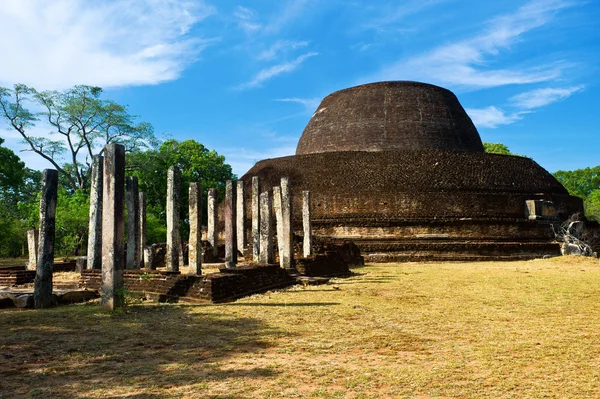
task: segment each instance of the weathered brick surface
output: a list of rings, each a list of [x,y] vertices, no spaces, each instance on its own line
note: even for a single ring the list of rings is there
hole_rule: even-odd
[[[296,154],[302,154],[338,151],[361,151],[443,149],[448,150],[483,151],[483,146],[477,130],[453,93],[438,86],[415,82],[396,81],[394,82],[382,82],[358,86],[332,93],[323,100],[306,127],[299,142]]]
[[[294,280],[289,277],[286,272],[275,265],[254,265],[250,266],[239,266],[235,269],[224,269],[219,273],[210,274],[202,276],[194,275],[182,275],[178,273],[147,270],[125,270],[124,275],[124,283],[127,290],[134,292],[145,292],[159,294],[166,298],[179,297],[186,297],[217,302],[225,302],[271,289],[284,287],[293,284]],[[90,289],[100,289],[100,272],[93,270],[83,270],[81,277],[81,286]]]

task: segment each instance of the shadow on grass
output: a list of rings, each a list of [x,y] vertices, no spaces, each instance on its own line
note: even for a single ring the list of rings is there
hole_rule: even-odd
[[[95,303],[37,311],[0,313],[0,325],[4,326],[0,345],[0,398],[36,397],[57,398],[117,397],[140,398],[186,397],[185,391],[202,392],[211,382],[226,383],[228,379],[245,380],[275,376],[280,372],[268,367],[260,367],[250,362],[224,367],[227,358],[252,358],[252,354],[267,349],[275,339],[285,335],[279,331],[265,325],[256,319],[211,313],[191,306],[171,305],[130,306],[126,311],[115,313],[103,313]]]

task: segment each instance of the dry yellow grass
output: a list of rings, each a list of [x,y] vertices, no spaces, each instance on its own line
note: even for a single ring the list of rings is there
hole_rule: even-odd
[[[135,305],[115,314],[101,312],[96,304],[77,305],[41,311],[0,311],[0,397],[87,398],[261,398],[300,397],[399,398],[600,398],[600,266],[598,260],[564,257],[526,262],[416,264],[379,265],[354,269],[356,275],[325,286],[301,287],[250,297],[225,305],[160,305],[153,303]]]

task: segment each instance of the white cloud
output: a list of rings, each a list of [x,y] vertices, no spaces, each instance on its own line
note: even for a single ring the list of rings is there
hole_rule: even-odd
[[[244,89],[256,87],[260,86],[266,81],[281,74],[291,72],[298,68],[305,60],[311,57],[318,55],[318,53],[314,52],[309,53],[305,54],[298,57],[293,61],[275,65],[260,71],[258,73],[252,80],[243,84],[238,87],[238,89]]]
[[[265,28],[265,32],[270,33],[276,33],[280,31],[283,27],[289,24],[289,22],[301,16],[304,10],[313,0],[288,0],[282,8],[279,13],[275,14]]]
[[[479,128],[495,128],[501,125],[511,124],[521,119],[524,112],[519,112],[511,114],[506,114],[503,110],[493,106],[488,106],[490,107],[479,109],[466,109],[467,114],[470,116],[474,124]]]
[[[200,51],[216,39],[192,39],[186,35],[194,25],[216,12],[213,7],[205,5],[203,1],[151,0],[141,2],[132,0],[93,2],[85,0],[3,0],[0,11],[0,51],[5,57],[0,66],[0,85],[10,85],[16,83],[25,83],[40,89],[63,89],[76,84],[88,84],[106,87],[132,85],[154,84],[178,78],[183,69],[195,60]]]
[[[297,49],[298,48],[307,46],[309,42],[303,41],[289,41],[279,40],[266,50],[265,50],[258,54],[257,59],[262,60],[271,60],[275,58],[279,53]]]
[[[524,109],[531,109],[540,107],[562,100],[583,89],[585,86],[575,86],[562,89],[554,88],[546,88],[538,89],[522,93],[511,98],[511,101],[517,106]]]
[[[256,21],[257,17],[257,13],[252,9],[241,6],[237,6],[234,12],[234,17],[236,17],[238,21],[238,26],[248,34],[254,33],[260,30],[263,26],[258,22]]]
[[[274,101],[282,102],[286,102],[297,103],[303,105],[307,111],[312,112],[314,112],[317,108],[321,101],[321,98],[300,98],[294,97],[292,98],[287,98],[277,99]]]
[[[426,53],[399,61],[378,73],[375,80],[386,80],[407,79],[422,80],[450,86],[464,86],[474,88],[485,88],[513,84],[523,84],[541,82],[559,77],[566,65],[559,63],[554,63],[521,69],[513,68],[503,68],[495,69],[487,67],[489,59],[516,43],[524,33],[549,23],[557,12],[572,5],[568,0],[535,0],[519,8],[516,12],[496,18],[488,23],[489,28],[469,39],[459,41],[440,46]]]

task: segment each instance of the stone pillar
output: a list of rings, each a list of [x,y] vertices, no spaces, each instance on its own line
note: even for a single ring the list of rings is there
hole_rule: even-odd
[[[85,256],[81,256],[76,258],[76,272],[81,273],[82,271],[83,270],[87,268],[87,257]]]
[[[237,260],[237,249],[236,226],[236,192],[233,186],[233,182],[229,179],[226,183],[225,204],[224,208],[225,226],[225,263],[226,267],[235,267]]]
[[[139,234],[139,242],[138,246],[139,252],[139,259],[140,267],[145,267],[145,260],[144,249],[147,243],[146,232],[146,202],[147,198],[145,192],[139,192],[139,227],[140,225]]]
[[[236,183],[236,226],[237,248],[242,252],[246,246],[245,221],[244,193],[244,181],[238,180]]]
[[[281,177],[281,192],[282,224],[283,229],[282,234],[282,240],[283,260],[282,267],[288,269],[293,268],[294,263],[293,258],[293,215],[291,191],[290,189],[289,180],[287,177]]]
[[[37,257],[39,245],[38,244],[38,233],[34,230],[27,230],[28,247],[29,257],[29,261],[27,265],[27,270],[36,270],[37,266]]]
[[[303,191],[302,213],[303,221],[303,255],[305,258],[311,255],[312,245],[312,232],[310,218],[310,191]]]
[[[133,176],[126,176],[126,201],[128,213],[128,232],[126,269],[140,269],[140,239],[139,241],[140,227],[139,200],[138,178]]]
[[[269,192],[260,193],[260,247],[259,262],[262,264],[270,264],[274,262],[273,247],[273,235],[271,219],[272,203],[271,196]]]
[[[252,201],[251,205],[252,211],[252,238],[253,258],[253,262],[257,263],[259,261],[260,245],[260,204],[259,200],[260,190],[260,179],[257,175],[252,178]]]
[[[154,256],[155,252],[156,244],[152,244],[151,246],[145,246],[144,249],[144,257],[145,267],[146,269],[155,270],[156,268],[154,262]]]
[[[87,250],[87,269],[101,269],[102,257],[102,220],[103,198],[103,164],[104,160],[103,156],[95,155],[93,159],[91,177],[90,206],[89,215],[88,245]]]
[[[207,206],[208,210],[207,231],[207,238],[208,242],[212,245],[213,251],[213,255],[215,258],[218,256],[217,239],[217,198],[218,194],[215,188],[211,188],[208,192],[208,197]]]
[[[201,210],[201,186],[197,183],[190,183],[189,190],[189,210],[190,232],[188,244],[189,252],[189,264],[195,272],[198,275],[202,274],[202,263],[201,220],[202,213]]]
[[[39,243],[36,268],[36,274],[34,284],[34,304],[35,308],[46,308],[54,305],[52,298],[52,279],[54,259],[55,225],[58,178],[58,170],[46,169],[43,173],[42,186],[40,204],[39,237]]]
[[[102,300],[101,305],[104,309],[113,310],[123,305],[124,298],[123,293],[124,243],[124,216],[125,176],[125,149],[123,145],[115,144],[108,144],[104,150],[103,176],[102,245]]]
[[[167,243],[165,264],[168,271],[176,272],[179,271],[179,247],[180,243],[179,228],[179,210],[180,202],[179,198],[180,186],[180,172],[178,168],[174,166],[168,168],[167,189]]]
[[[277,245],[278,252],[279,256],[279,262],[281,267],[284,267],[283,258],[283,220],[281,198],[281,190],[279,186],[275,186],[273,189],[273,208],[275,216],[276,227]]]

